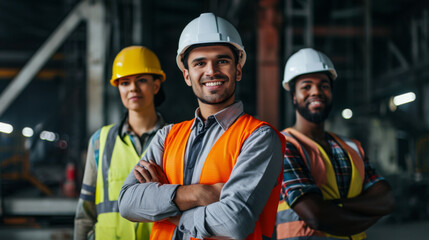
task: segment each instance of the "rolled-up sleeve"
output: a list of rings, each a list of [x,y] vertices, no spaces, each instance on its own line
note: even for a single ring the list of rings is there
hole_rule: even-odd
[[[239,239],[246,238],[249,234],[253,232],[255,225],[275,185],[278,178],[282,171],[282,163],[283,159],[281,143],[279,137],[271,127],[264,125],[254,131],[244,143],[239,156],[229,179],[222,189],[220,201],[207,206],[194,208],[183,212],[179,225],[179,230],[190,236],[198,238],[209,237],[213,236]]]
[[[297,148],[291,143],[287,141],[285,152],[284,163],[284,167],[282,187],[282,198],[287,202],[289,206],[293,206],[299,198],[308,193],[316,193],[322,195],[322,193],[316,184],[311,174],[299,152]]]
[[[179,215],[181,212],[174,203],[173,200],[178,185],[168,184],[161,185],[152,182],[148,183],[139,183],[131,170],[121,189],[118,200],[119,209],[121,216],[131,221],[139,222],[158,221],[173,216]],[[162,166],[162,159],[164,151],[164,141],[172,125],[168,125],[157,132],[150,144],[145,155],[141,158],[147,162],[149,159],[154,161],[160,166]]]
[[[375,184],[375,183],[386,179],[377,173],[375,169],[367,158],[365,156],[364,160],[365,172],[365,177],[363,186],[363,190],[365,191]]]

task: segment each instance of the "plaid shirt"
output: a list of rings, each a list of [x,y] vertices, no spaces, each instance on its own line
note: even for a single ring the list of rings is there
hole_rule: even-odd
[[[292,143],[287,142],[284,160],[284,173],[282,185],[282,196],[290,207],[294,204],[296,200],[305,194],[312,192],[322,194],[311,175],[310,171],[307,167],[297,148]],[[335,172],[336,180],[341,198],[346,198],[351,181],[352,166],[346,151],[328,134],[326,134],[328,142],[331,147],[332,156],[330,156],[330,159]],[[375,170],[369,162],[367,158],[364,159],[365,173],[365,177],[363,185],[363,192],[375,183],[383,179]]]

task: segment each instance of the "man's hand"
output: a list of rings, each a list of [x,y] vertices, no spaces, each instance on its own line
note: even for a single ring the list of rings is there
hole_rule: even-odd
[[[201,206],[206,206],[212,203],[220,201],[220,194],[223,187],[225,183],[217,183],[210,185],[202,184],[184,185],[177,188],[176,194],[173,200],[180,210],[183,211],[196,207]]]
[[[344,236],[353,235],[364,231],[376,223],[378,219],[392,211],[394,203],[393,196],[387,183],[383,181],[379,181],[372,186],[358,197],[342,200],[342,207],[339,208],[337,200],[324,200],[321,195],[313,193],[306,194],[299,198],[291,208],[313,229],[323,231],[331,234]]]
[[[161,167],[151,160],[149,160],[149,162],[142,160],[140,160],[138,164],[135,167],[133,171],[134,175],[136,178],[140,183],[153,182],[157,182],[161,184],[167,184],[168,180]]]

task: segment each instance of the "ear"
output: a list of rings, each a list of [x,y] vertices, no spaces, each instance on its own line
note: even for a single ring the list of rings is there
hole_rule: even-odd
[[[296,95],[294,93],[293,98],[293,104],[295,105],[297,101],[296,99]]]
[[[242,68],[241,64],[237,64],[236,69],[236,81],[240,81],[242,78]]]
[[[155,78],[157,79],[154,79],[153,90],[154,90],[154,94],[157,94],[159,92],[161,84],[161,80],[159,78]]]
[[[184,69],[183,72],[183,76],[185,81],[188,86],[192,86],[191,81],[189,74],[189,70],[188,69]]]

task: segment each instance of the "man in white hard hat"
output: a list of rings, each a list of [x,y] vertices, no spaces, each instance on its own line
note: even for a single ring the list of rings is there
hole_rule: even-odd
[[[296,120],[295,125],[282,131],[286,138],[287,143],[284,161],[284,173],[281,196],[277,216],[277,239],[303,239],[309,237],[314,237],[318,239],[367,239],[364,231],[375,223],[378,219],[392,211],[394,202],[391,190],[387,182],[379,175],[375,171],[367,159],[359,142],[355,140],[340,136],[324,130],[324,122],[328,115],[332,105],[332,94],[333,82],[337,77],[336,71],[331,61],[325,54],[310,48],[306,48],[299,51],[290,57],[286,63],[283,83],[283,87],[290,92],[296,114]]]
[[[210,13],[204,13],[189,23],[184,29],[180,37],[177,58],[177,65],[183,73],[186,84],[191,87],[197,99],[199,107],[196,111],[194,119],[165,127],[155,137],[139,164],[126,180],[119,196],[119,208],[122,216],[133,221],[155,221],[150,239],[188,239],[195,238],[270,239],[273,231],[282,175],[283,150],[285,146],[285,141],[282,135],[266,123],[244,113],[242,102],[235,99],[235,86],[242,77],[242,68],[247,57],[239,35],[234,26],[225,20]]]

